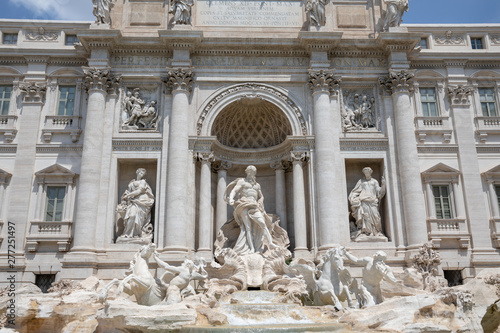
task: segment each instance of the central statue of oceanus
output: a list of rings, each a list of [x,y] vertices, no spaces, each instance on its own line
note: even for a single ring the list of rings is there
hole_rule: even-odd
[[[246,178],[239,178],[230,183],[227,188],[224,195],[224,200],[230,205],[234,207],[234,219],[240,228],[240,233],[233,248],[235,252],[241,255],[259,252],[263,252],[266,245],[270,250],[278,247],[273,241],[270,231],[273,226],[272,217],[267,214],[264,208],[264,199],[260,185],[256,180],[256,167],[251,165],[246,168]]]

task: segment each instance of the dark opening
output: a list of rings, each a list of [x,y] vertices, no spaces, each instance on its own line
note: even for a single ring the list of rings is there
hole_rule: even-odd
[[[249,291],[254,290],[261,290],[260,287],[248,287],[248,289]]]
[[[52,284],[55,280],[55,274],[37,274],[35,284],[40,288],[43,293],[47,293]]]
[[[448,281],[448,286],[451,287],[461,285],[463,284],[462,273],[462,271],[460,270],[443,270],[445,279]]]

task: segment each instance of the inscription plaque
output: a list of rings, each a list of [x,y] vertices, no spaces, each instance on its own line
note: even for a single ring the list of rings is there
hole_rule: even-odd
[[[292,1],[288,0],[278,1],[266,1],[244,0],[229,1],[219,0],[198,0],[196,4],[196,17],[197,25],[202,26],[226,26],[269,27],[301,27],[304,21],[303,14],[303,7],[302,1]]]

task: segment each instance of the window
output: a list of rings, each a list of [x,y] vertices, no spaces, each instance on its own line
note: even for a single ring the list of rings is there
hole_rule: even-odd
[[[17,44],[18,34],[16,33],[7,33],[3,34],[3,44]]]
[[[0,115],[7,115],[9,111],[10,100],[12,91],[12,86],[0,86]]]
[[[423,49],[428,49],[428,43],[427,38],[421,38],[417,46],[419,46]]]
[[[421,101],[422,105],[423,115],[426,117],[434,117],[438,116],[436,98],[436,92],[435,88],[420,88]]]
[[[452,214],[450,193],[448,185],[432,185],[433,191],[434,199],[436,214],[436,219],[449,219],[453,218]]]
[[[482,38],[471,38],[471,43],[472,49],[483,49],[483,43]]]
[[[48,293],[48,291],[52,285],[52,284],[55,280],[55,274],[36,274],[35,283],[41,290],[44,293]]]
[[[483,116],[488,117],[494,117],[498,115],[496,109],[495,97],[493,88],[479,88],[478,90],[480,98],[480,102]]]
[[[75,95],[76,86],[59,86],[59,95],[58,108],[57,115],[64,116],[69,116],[73,115]]]
[[[497,199],[499,210],[500,212],[500,185],[496,185],[495,188]]]
[[[60,186],[47,186],[47,201],[46,206],[45,221],[52,222],[58,222],[62,221],[63,217],[63,210],[66,187]]]
[[[65,41],[65,45],[69,46],[73,46],[75,43],[79,43],[79,40],[77,36],[75,35],[66,35]]]

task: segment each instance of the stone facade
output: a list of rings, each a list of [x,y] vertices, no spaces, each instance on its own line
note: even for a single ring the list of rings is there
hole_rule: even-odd
[[[408,25],[383,27],[387,3],[333,1],[320,3],[314,16],[298,0],[270,1],[260,8],[251,1],[235,1],[230,9],[224,1],[198,1],[182,10],[180,1],[116,1],[97,23],[0,20],[0,170],[0,271],[16,271],[17,282],[34,282],[39,274],[56,274],[55,279],[84,279],[91,275],[108,281],[128,269],[130,259],[141,245],[133,242],[116,242],[119,235],[116,207],[137,169],[143,168],[155,199],[151,212],[153,239],[163,259],[177,264],[196,255],[211,259],[218,230],[234,213],[222,198],[227,185],[243,175],[248,164],[256,165],[267,212],[278,215],[282,227],[288,231],[294,256],[311,259],[340,244],[360,258],[383,249],[388,255],[386,262],[393,267],[406,267],[421,245],[430,240],[441,255],[441,270],[459,270],[464,280],[475,276],[482,269],[500,265],[500,120],[498,106],[500,99],[500,25]],[[348,198],[366,167],[371,167],[374,179],[385,179],[385,191],[378,203],[383,237],[350,238],[356,227]],[[126,125],[135,111],[134,127]]]

